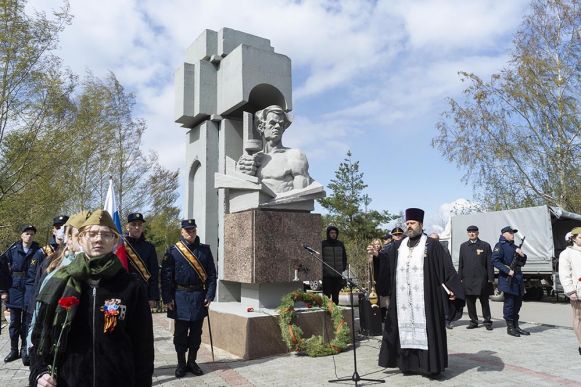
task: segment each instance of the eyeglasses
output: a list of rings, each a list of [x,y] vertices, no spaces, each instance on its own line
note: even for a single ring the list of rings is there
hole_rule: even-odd
[[[114,239],[116,235],[114,233],[110,232],[87,231],[87,232],[83,234],[89,238],[89,239],[94,240],[99,236],[104,240],[110,240]]]

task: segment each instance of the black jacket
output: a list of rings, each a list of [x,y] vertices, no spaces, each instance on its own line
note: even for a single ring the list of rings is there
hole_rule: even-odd
[[[138,278],[121,269],[116,275],[108,280],[103,279],[94,289],[84,282],[79,307],[72,324],[67,340],[66,351],[58,368],[57,381],[59,387],[77,386],[98,387],[118,386],[123,387],[146,387],[152,385],[154,355],[152,317],[148,302],[146,288]],[[121,305],[125,307],[125,313],[121,310],[116,326],[112,332],[104,333],[104,314],[101,309],[106,300],[119,299]],[[36,356],[31,367],[31,380],[35,380],[37,376],[45,372],[52,361],[52,356],[46,354],[44,357]],[[37,346],[38,335],[33,332],[32,343]],[[43,314],[42,309],[47,305],[42,305],[39,316]]]
[[[322,258],[326,265],[323,265],[323,277],[330,278],[341,278],[341,273],[347,268],[347,258],[345,246],[340,240],[330,238],[329,234],[331,230],[335,230],[338,238],[339,233],[338,229],[332,225],[327,228],[327,239],[322,241]],[[331,266],[335,270],[340,273],[338,274],[328,268],[327,265]]]
[[[491,260],[492,251],[490,246],[487,242],[477,239],[474,243],[467,241],[461,244],[460,248],[458,273],[465,291],[466,295],[487,295],[488,282],[492,283],[494,280],[494,272]]]

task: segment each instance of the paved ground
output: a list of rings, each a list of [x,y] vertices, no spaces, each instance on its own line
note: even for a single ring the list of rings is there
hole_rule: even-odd
[[[467,316],[448,332],[449,354],[449,367],[441,380],[434,381],[420,376],[404,376],[395,369],[383,369],[377,366],[377,357],[379,349],[379,337],[362,338],[356,349],[358,372],[361,377],[385,380],[386,384],[401,386],[427,385],[462,386],[490,385],[507,386],[581,386],[581,357],[578,352],[576,338],[570,326],[570,306],[565,303],[525,303],[523,309],[530,313],[535,322],[521,324],[533,333],[528,337],[514,338],[507,335],[504,321],[495,320],[495,329],[489,332],[482,328],[466,330]],[[329,385],[328,380],[338,378],[351,378],[354,371],[353,350],[332,357],[310,358],[292,354],[242,362],[219,350],[215,350],[216,362],[212,364],[209,348],[205,346],[200,350],[199,363],[206,374],[200,377],[191,376],[178,380],[174,377],[175,357],[168,323],[163,315],[156,314],[154,319],[156,355],[154,381],[154,386],[318,386]],[[19,360],[8,364],[0,363],[0,386],[26,386],[27,371]],[[2,359],[8,351],[7,329],[3,329],[0,339],[0,354]],[[492,303],[493,316],[499,316],[500,303]],[[356,385],[351,380],[338,385]],[[375,384],[361,381],[359,385]],[[566,321],[562,326],[553,322]]]

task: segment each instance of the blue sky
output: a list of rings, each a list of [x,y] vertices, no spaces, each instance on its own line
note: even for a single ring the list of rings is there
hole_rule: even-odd
[[[472,199],[472,187],[461,182],[463,172],[443,158],[430,144],[436,133],[435,125],[446,106],[446,97],[460,97],[463,86],[456,72],[470,70],[485,79],[505,66],[509,58],[513,36],[527,10],[529,0],[429,0],[341,1],[319,0],[300,1],[216,0],[199,1],[109,0],[94,1],[70,0],[73,23],[63,32],[58,54],[75,73],[82,75],[88,70],[101,77],[112,70],[124,86],[136,95],[136,115],[145,119],[148,125],[143,148],[157,151],[165,168],[185,170],[185,130],[173,122],[174,101],[173,72],[183,61],[185,50],[204,29],[232,28],[269,39],[275,51],[291,57],[293,72],[293,124],[285,134],[285,146],[300,147],[309,157],[311,176],[326,186],[349,149],[360,163],[372,202],[370,208],[398,212],[408,207],[420,207],[426,210],[426,229],[441,224],[447,206],[459,198]],[[29,9],[48,10],[61,4],[53,0],[31,0]]]

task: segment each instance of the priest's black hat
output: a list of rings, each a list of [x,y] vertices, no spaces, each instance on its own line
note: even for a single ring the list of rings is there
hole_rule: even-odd
[[[421,223],[423,223],[424,217],[424,212],[422,209],[416,208],[409,208],[405,210],[405,217],[406,221],[413,220],[413,221],[417,221]]]

